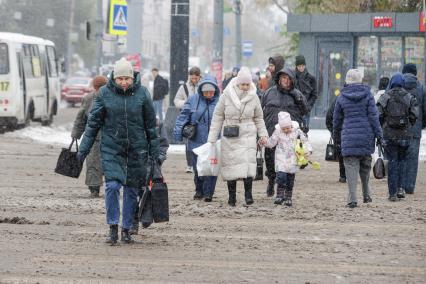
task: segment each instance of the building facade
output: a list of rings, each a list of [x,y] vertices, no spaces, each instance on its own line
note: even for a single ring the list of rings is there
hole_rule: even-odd
[[[425,81],[425,33],[422,25],[423,19],[421,13],[365,13],[361,14],[346,14],[288,15],[288,32],[299,32],[300,38],[299,53],[305,56],[308,70],[316,76],[318,85],[318,99],[311,115],[311,128],[325,128],[325,116],[328,108],[343,86],[347,70],[351,68],[359,68],[364,74],[364,83],[369,85],[374,93],[377,89],[379,79],[384,76],[390,77],[396,72],[400,72],[405,63],[415,63],[418,70],[418,77],[420,81]]]

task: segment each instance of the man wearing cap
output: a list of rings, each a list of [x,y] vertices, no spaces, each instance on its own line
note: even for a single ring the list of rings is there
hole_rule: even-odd
[[[270,57],[268,60],[268,66],[267,70],[269,71],[270,75],[269,84],[269,88],[274,86],[275,84],[275,78],[277,73],[284,68],[285,63],[285,59],[280,55],[275,55],[277,56]]]
[[[121,241],[125,243],[133,242],[129,232],[132,226],[135,209],[137,205],[137,197],[138,191],[146,182],[146,167],[148,155],[156,162],[159,158],[159,142],[157,136],[155,111],[148,90],[140,84],[140,72],[134,72],[130,62],[123,58],[116,62],[107,85],[101,88],[99,94],[96,98],[88,120],[77,157],[81,162],[89,153],[100,129],[102,129],[101,138],[101,152],[102,166],[106,183],[105,195],[106,215],[106,220],[110,230],[107,242],[113,245],[118,241],[118,227],[120,215],[120,188],[123,187],[123,201]]]
[[[100,132],[96,138],[92,150],[87,157],[86,164],[86,176],[85,183],[88,187],[90,191],[92,197],[99,197],[100,188],[103,182],[103,175],[101,166],[100,149]],[[90,110],[92,109],[93,103],[95,99],[98,94],[99,89],[107,83],[107,78],[104,76],[96,76],[92,81],[92,85],[95,91],[83,97],[82,104],[74,122],[73,128],[70,136],[74,139],[80,139],[83,134],[88,118]]]
[[[336,100],[333,116],[333,135],[334,141],[341,141],[341,153],[343,158],[348,187],[347,207],[352,208],[357,207],[357,187],[358,175],[360,176],[362,185],[363,199],[364,203],[372,202],[370,195],[369,179],[371,168],[372,155],[375,150],[375,138],[384,145],[382,129],[380,125],[378,112],[374,98],[370,91],[370,87],[362,84],[362,74],[360,70],[356,69],[351,69],[346,73],[345,85]]]
[[[213,197],[217,178],[216,176],[198,176],[197,167],[196,167],[198,157],[192,150],[206,143],[210,130],[213,114],[220,95],[219,87],[215,78],[211,76],[205,76],[200,82],[197,91],[197,93],[189,97],[176,121],[174,129],[174,137],[176,141],[182,141],[183,137],[182,134],[184,126],[188,124],[195,125],[196,131],[193,137],[188,138],[188,149],[191,153],[192,159],[192,164],[194,171],[195,194],[193,198],[196,200],[200,200],[204,198],[204,202],[211,202]]]
[[[317,85],[315,77],[309,73],[306,67],[306,61],[304,56],[298,55],[295,60],[296,70],[295,69],[296,75],[296,83],[295,87],[305,96],[308,104],[308,113],[304,117],[303,121],[303,125],[301,125],[301,128],[306,134],[309,130],[310,113],[314,106],[315,102],[317,98]]]
[[[404,89],[406,90],[415,97],[418,105],[418,118],[415,124],[410,130],[412,137],[408,150],[407,157],[407,163],[405,177],[406,175],[406,184],[402,186],[405,190],[405,193],[409,194],[413,194],[415,190],[418,168],[419,156],[420,142],[422,135],[422,131],[426,126],[426,89],[417,79],[417,69],[416,65],[412,63],[409,63],[404,65],[402,72],[404,80]]]

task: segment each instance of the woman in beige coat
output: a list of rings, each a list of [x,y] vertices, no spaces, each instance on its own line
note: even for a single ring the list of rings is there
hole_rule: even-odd
[[[253,204],[252,191],[252,181],[256,174],[256,161],[257,135],[262,141],[266,141],[268,135],[263,118],[263,113],[259,99],[256,94],[256,88],[252,81],[251,73],[247,67],[242,67],[236,78],[232,79],[224,91],[215,109],[207,142],[216,143],[218,135],[221,131],[221,154],[222,158],[221,171],[222,178],[227,181],[229,196],[228,204],[235,207],[236,201],[236,183],[238,179],[244,179],[245,199],[247,205]],[[226,135],[227,130],[233,133]]]

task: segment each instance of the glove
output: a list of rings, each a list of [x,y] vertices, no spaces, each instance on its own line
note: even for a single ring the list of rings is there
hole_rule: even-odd
[[[295,93],[297,92],[293,93],[293,97],[296,103],[297,104],[298,104],[302,103],[303,99],[302,97],[303,95],[299,93]]]
[[[83,163],[84,159],[85,161],[86,156],[80,152],[77,152],[76,157],[76,158],[79,162]]]
[[[382,146],[380,147],[384,148],[386,147],[386,143],[384,139],[383,138],[379,138],[378,140],[377,138],[376,146]]]

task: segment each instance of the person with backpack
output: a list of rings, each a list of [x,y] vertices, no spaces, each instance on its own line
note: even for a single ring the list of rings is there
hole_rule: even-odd
[[[174,104],[178,109],[182,109],[184,105],[190,96],[196,94],[198,85],[201,78],[201,70],[197,67],[192,67],[189,71],[189,77],[188,81],[180,86],[178,90],[174,99]],[[186,172],[189,173],[193,173],[193,169],[191,159],[191,153],[188,148],[188,144],[186,138],[185,140],[186,159],[187,163]]]
[[[152,69],[152,74],[154,78],[153,89],[153,103],[155,110],[156,115],[159,119],[161,124],[163,121],[163,101],[166,95],[168,94],[169,90],[169,84],[167,80],[160,75],[159,76],[159,71],[156,67]]]
[[[348,187],[347,207],[352,208],[357,207],[357,190],[358,174],[361,178],[363,197],[363,202],[368,203],[373,202],[370,193],[369,181],[372,159],[370,155],[374,153],[375,147],[375,138],[383,144],[383,137],[382,130],[380,126],[378,113],[373,96],[370,91],[370,87],[362,83],[363,75],[359,69],[349,69],[345,78],[345,84],[336,100],[333,116],[333,137],[334,141],[341,141],[341,152],[343,157]]]
[[[379,113],[380,120],[383,130],[385,142],[385,155],[388,160],[388,182],[389,200],[393,202],[398,200],[398,198],[405,198],[405,191],[403,187],[406,185],[406,178],[408,151],[413,136],[411,129],[416,122],[418,115],[418,110],[416,98],[403,88],[404,84],[404,79],[402,73],[396,73],[392,77],[388,88],[384,95],[381,96],[377,104]]]
[[[426,126],[426,89],[417,79],[417,69],[415,64],[409,63],[404,66],[402,71],[404,79],[404,88],[416,98],[419,113],[416,122],[410,131],[413,136],[408,151],[407,158],[406,183],[403,187],[407,194],[414,194],[418,169],[419,155],[420,143],[422,135],[422,131]]]

